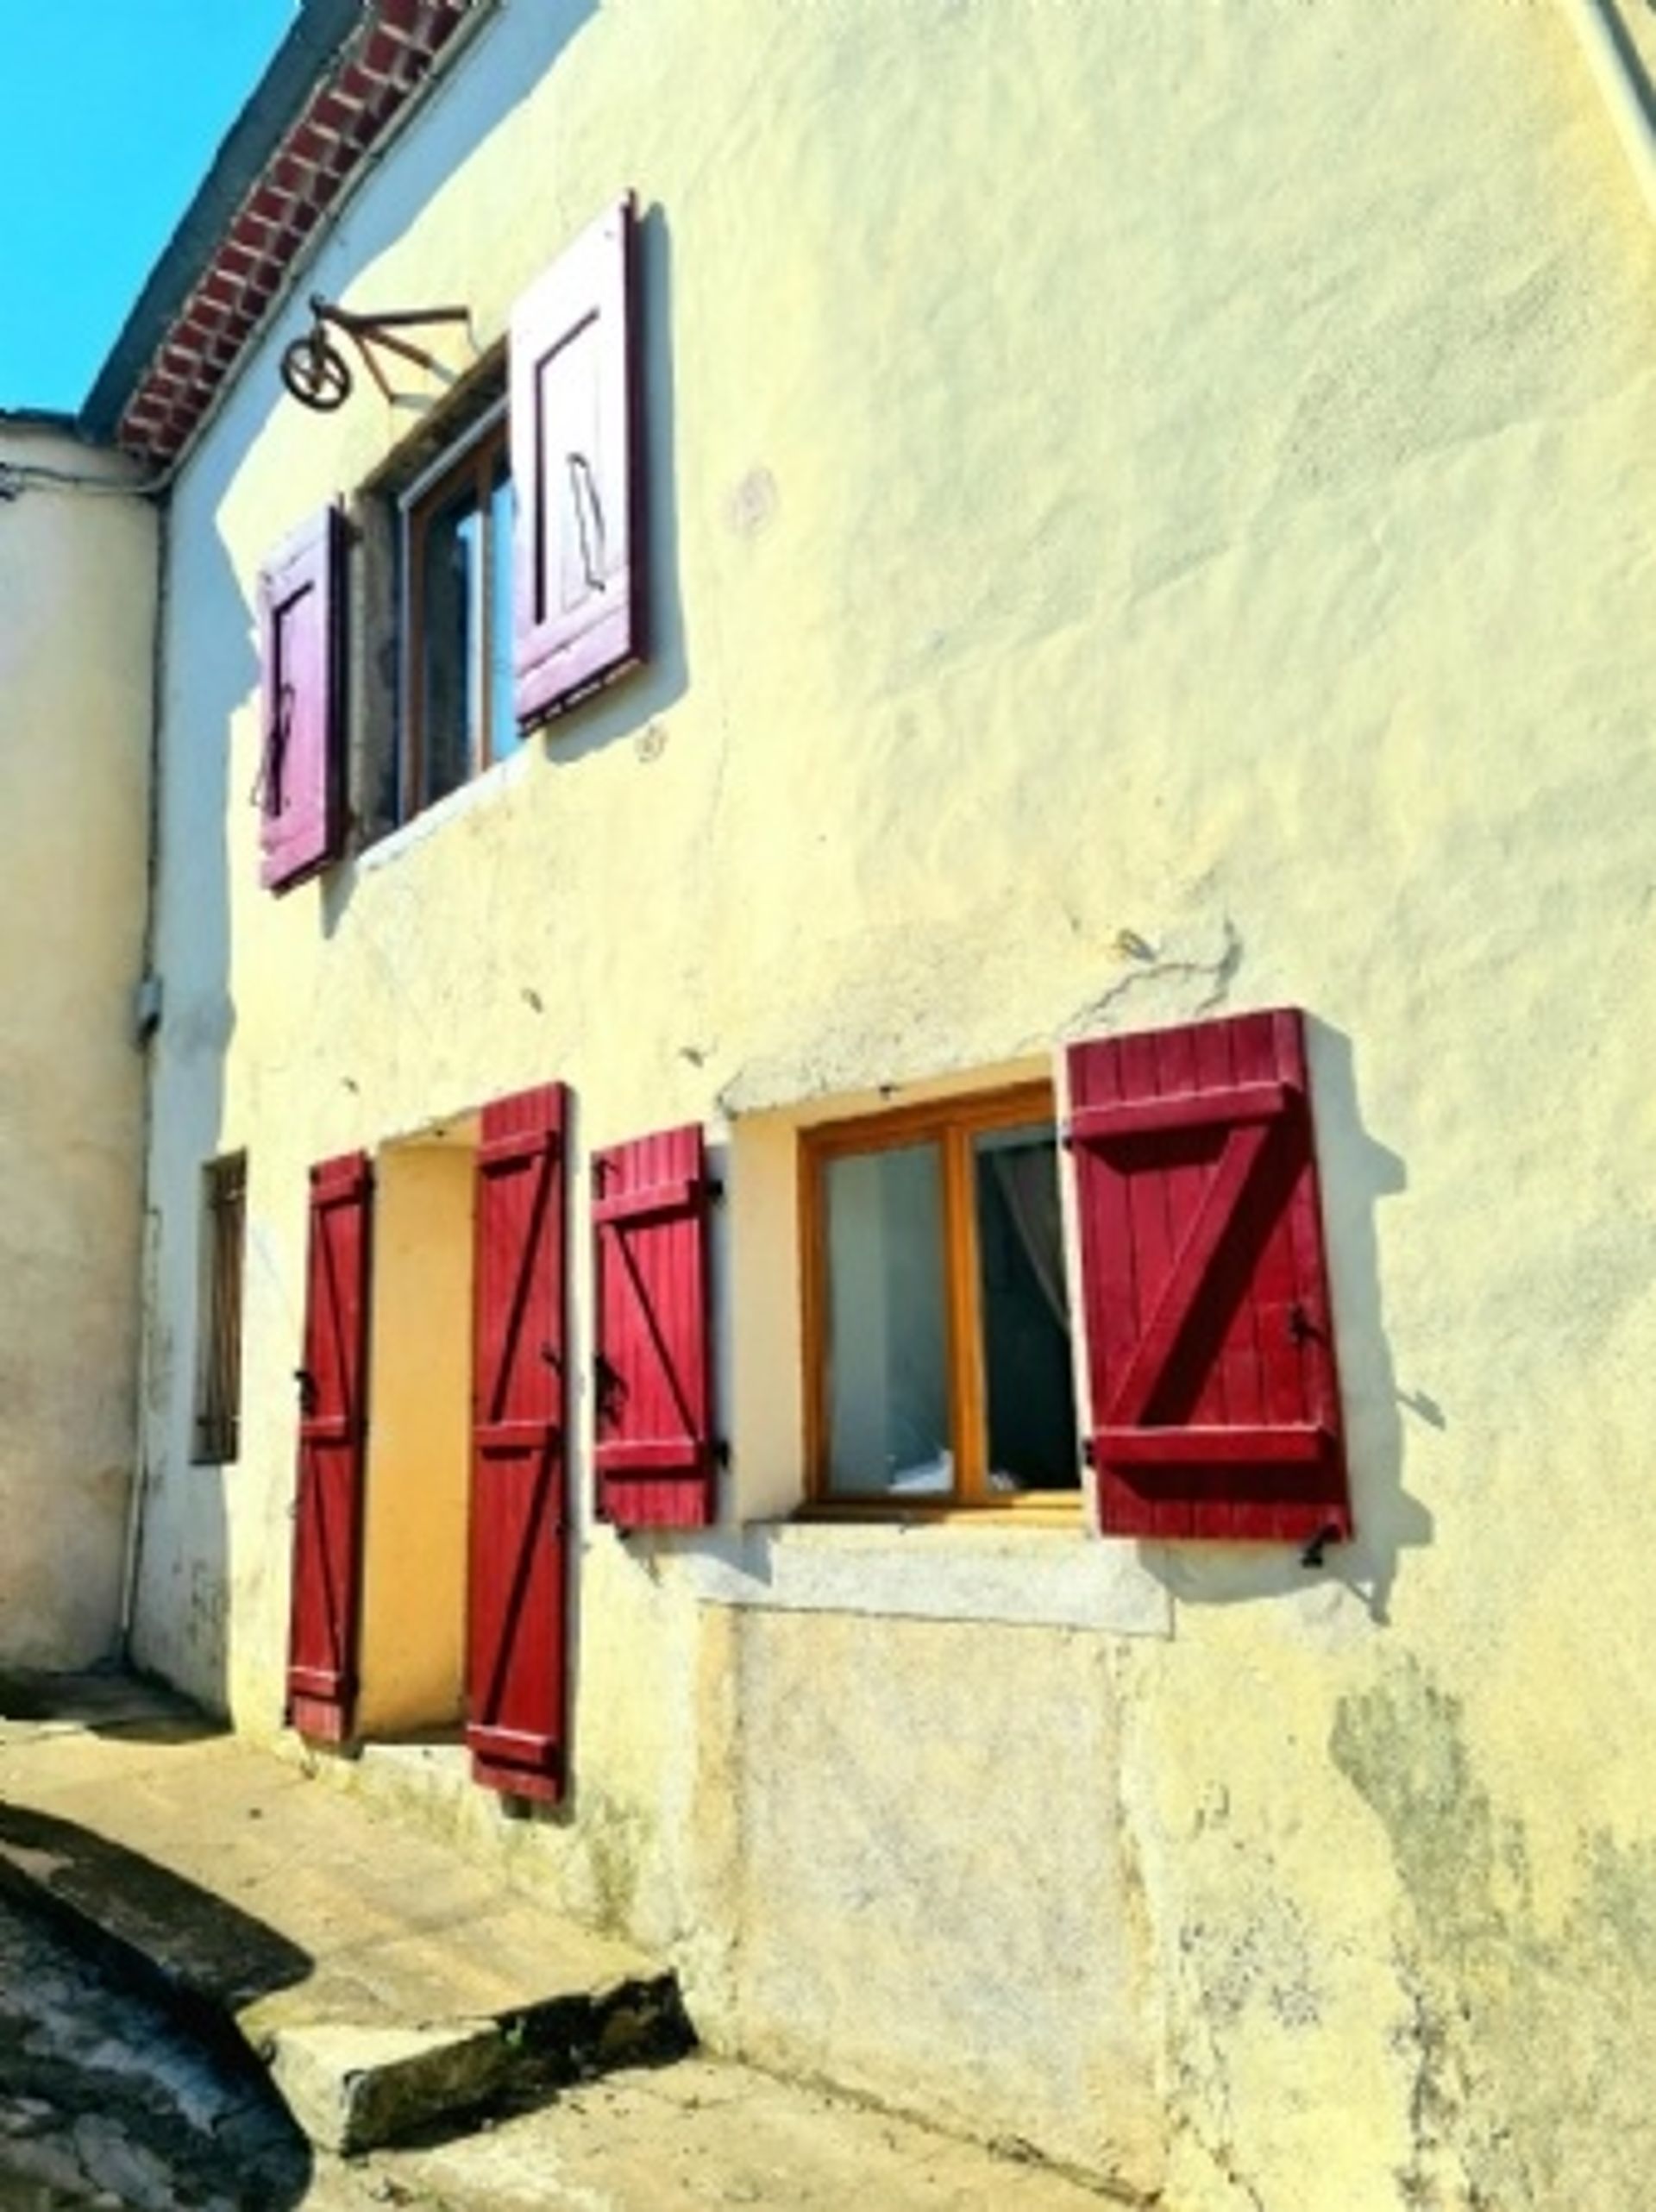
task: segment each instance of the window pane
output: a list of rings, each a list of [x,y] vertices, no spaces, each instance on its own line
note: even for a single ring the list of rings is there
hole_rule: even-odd
[[[467,490],[434,513],[423,537],[423,803],[430,803],[464,782],[471,772],[472,732],[475,729],[480,686],[474,641],[478,596],[481,591],[480,521],[476,496]]]
[[[951,1491],[955,1477],[950,1444],[940,1150],[932,1142],[831,1159],[825,1171],[828,1282],[828,1486],[837,1493],[932,1494]]]
[[[513,577],[512,564],[513,500],[511,477],[504,456],[497,464],[491,491],[489,515],[490,601],[487,622],[487,648],[490,669],[488,757],[491,761],[501,759],[515,749],[520,739],[513,703]]]
[[[1054,1128],[1047,1124],[982,1132],[974,1141],[974,1177],[980,1265],[989,1488],[993,1491],[1079,1488],[1073,1379]]]

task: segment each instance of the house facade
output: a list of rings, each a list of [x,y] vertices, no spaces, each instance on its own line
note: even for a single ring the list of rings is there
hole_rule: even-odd
[[[889,4],[310,6],[94,397],[94,426],[166,479],[156,717],[141,1396],[129,1650],[257,1738],[295,1730],[329,1770],[396,1775],[560,1908],[667,1951],[707,2040],[1070,2162],[1133,2200],[1207,2208],[1626,2207],[1656,2154],[1638,2083],[1656,2049],[1656,1868],[1641,1508],[1653,1280],[1648,568],[1656,413],[1647,319],[1656,244],[1570,10]],[[1618,16],[1608,66],[1640,79],[1643,27]]]

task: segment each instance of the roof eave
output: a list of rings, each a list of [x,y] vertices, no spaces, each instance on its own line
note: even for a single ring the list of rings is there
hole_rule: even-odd
[[[303,10],[216,152],[212,165],[154,268],[82,407],[79,420],[84,434],[100,442],[114,441],[129,401],[245,195],[276,151],[312,87],[331,65],[361,19],[361,0],[304,0]]]

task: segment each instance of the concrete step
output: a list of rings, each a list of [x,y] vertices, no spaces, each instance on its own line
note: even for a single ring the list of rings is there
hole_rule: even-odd
[[[175,1697],[116,1677],[0,1679],[0,1881],[23,1887],[84,1941],[145,1983],[206,2036],[234,2036],[267,2062],[298,2125],[327,2150],[361,2152],[467,2113],[529,2074],[540,2082],[583,2079],[624,2064],[671,2058],[693,2042],[671,1973],[632,1948],[561,1920],[429,1837],[379,1816],[369,1805],[319,1785],[293,1764],[248,1747]]]

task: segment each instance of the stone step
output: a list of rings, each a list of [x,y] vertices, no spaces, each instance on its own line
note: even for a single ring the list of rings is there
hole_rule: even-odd
[[[301,2128],[329,2150],[362,2151],[462,2116],[521,2080],[578,2080],[641,2058],[663,2061],[693,2042],[672,1974],[634,1948],[563,1920],[468,1861],[270,1754],[250,1749],[176,1699],[141,1686],[78,1687],[0,1680],[0,1879],[23,1887],[78,1938],[162,1997],[204,2035],[232,2035],[265,2060]]]

